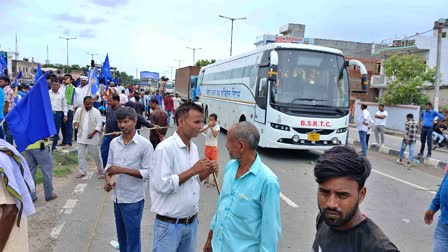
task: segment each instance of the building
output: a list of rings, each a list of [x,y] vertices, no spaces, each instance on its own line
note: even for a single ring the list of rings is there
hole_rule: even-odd
[[[35,62],[34,62],[33,58],[30,62],[27,58],[23,58],[23,60],[11,60],[12,71],[10,75],[10,76],[14,78],[17,76],[20,71],[22,71],[24,81],[25,80],[33,80],[35,75],[35,72],[37,68],[39,63]]]
[[[383,63],[393,55],[414,54],[422,57],[430,68],[436,68],[438,29],[436,28],[437,20],[434,24],[434,29],[430,35],[418,34],[400,39],[399,38],[386,40],[381,44],[374,46],[373,54],[381,59],[380,65],[378,66],[379,72],[371,78],[371,88],[379,90],[379,97],[382,97],[383,92],[387,89],[388,78],[384,74]],[[445,37],[442,36],[441,49],[441,62],[440,67],[441,79],[440,102],[441,105],[448,104],[448,40],[446,34],[448,31],[448,19],[444,19],[442,31],[445,35]],[[434,86],[428,86],[422,92],[428,95],[433,101],[434,95]]]

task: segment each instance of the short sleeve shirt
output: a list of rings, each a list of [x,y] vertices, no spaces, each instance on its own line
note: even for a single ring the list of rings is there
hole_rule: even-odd
[[[27,218],[23,215],[20,223],[20,227],[21,228],[17,227],[17,222],[15,222],[3,252],[25,252],[29,251],[28,244],[28,233]],[[6,188],[3,177],[0,175],[0,205],[12,204],[16,204],[14,197],[10,194]],[[2,214],[2,208],[0,208],[0,219]]]

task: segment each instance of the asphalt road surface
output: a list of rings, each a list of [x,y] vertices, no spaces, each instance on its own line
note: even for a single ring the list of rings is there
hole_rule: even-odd
[[[423,216],[442,179],[443,171],[421,165],[417,167],[409,168],[396,164],[393,158],[380,153],[369,152],[369,158],[374,169],[367,183],[367,196],[361,207],[362,211],[377,223],[401,251],[431,251],[434,224],[430,226],[424,224]],[[104,181],[98,179],[94,175],[84,180],[71,179],[60,191],[60,197],[52,210],[45,206],[38,207],[38,211],[50,211],[51,215],[37,223],[42,226],[30,228],[41,230],[40,235],[48,238],[46,247],[37,249],[31,242],[31,251],[56,251],[60,252],[99,251],[117,251],[108,243],[112,240],[117,240],[116,235],[112,201],[109,196],[103,189]],[[281,189],[281,207],[282,229],[279,251],[310,251],[315,233],[315,221],[317,213],[316,192],[317,185],[314,180],[313,171],[314,163],[321,153],[312,151],[301,151],[262,149],[258,151],[262,159],[279,178]],[[207,236],[218,196],[216,188],[204,186],[201,191],[201,199],[199,216],[198,247],[197,251],[201,251]],[[154,214],[150,212],[149,191],[147,195],[142,223],[142,233],[143,251],[151,251],[152,246]],[[225,145],[225,133],[220,133],[219,144],[220,169],[223,170],[229,158]],[[193,140],[198,146],[201,157],[204,145],[204,137],[200,136]],[[219,177],[220,184],[222,181],[222,171]]]

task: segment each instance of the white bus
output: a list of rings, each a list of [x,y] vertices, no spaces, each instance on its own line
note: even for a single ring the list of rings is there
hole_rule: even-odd
[[[218,121],[222,128],[227,129],[233,124],[240,121],[248,121],[254,123],[261,133],[260,146],[270,148],[299,149],[327,149],[333,146],[346,143],[348,136],[349,110],[349,82],[347,68],[350,64],[359,66],[365,81],[367,72],[361,62],[354,60],[346,62],[340,50],[312,45],[272,43],[245,54],[228,58],[202,68],[199,75],[200,95],[200,101],[203,105],[206,119],[210,113],[217,113]]]

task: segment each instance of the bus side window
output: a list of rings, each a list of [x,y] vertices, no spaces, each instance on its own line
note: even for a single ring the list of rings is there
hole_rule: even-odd
[[[267,98],[268,91],[267,78],[260,78],[259,81],[258,95],[256,96],[260,97],[263,97]]]

